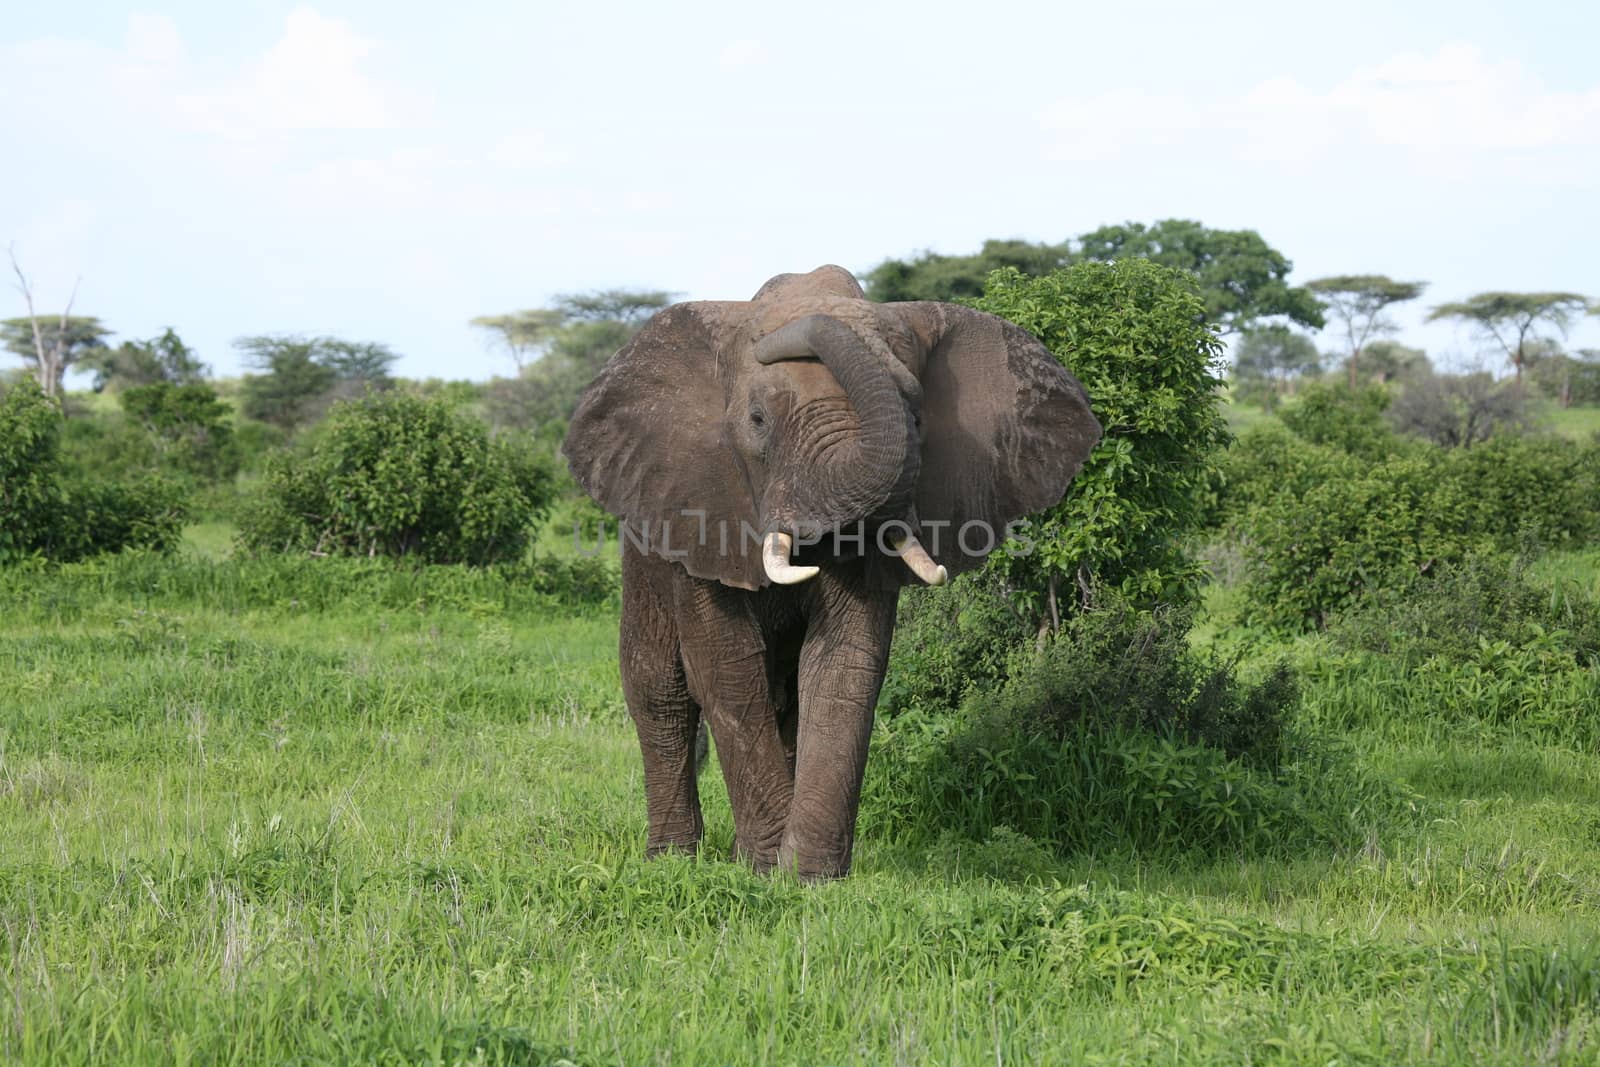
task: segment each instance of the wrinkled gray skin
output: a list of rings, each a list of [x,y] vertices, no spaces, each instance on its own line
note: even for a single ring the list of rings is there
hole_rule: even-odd
[[[634,533],[624,543],[620,672],[643,752],[650,854],[696,848],[703,834],[694,752],[700,718],[708,720],[734,811],[737,855],[763,870],[783,865],[807,880],[847,874],[874,710],[885,669],[900,586],[910,581],[938,581],[978,565],[1011,521],[1057,502],[1101,435],[1083,388],[1031,335],[991,315],[941,303],[871,304],[846,270],[828,265],[805,275],[778,275],[748,301],[686,303],[666,308],[610,360],[584,394],[563,449],[584,489]],[[862,523],[866,542],[806,542],[809,533]],[[760,537],[772,530],[794,535],[793,556],[781,545],[764,562]],[[923,548],[892,548],[909,531]]]

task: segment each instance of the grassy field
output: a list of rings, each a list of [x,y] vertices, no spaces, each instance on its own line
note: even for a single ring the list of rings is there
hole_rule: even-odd
[[[145,566],[115,580],[45,573],[12,582],[0,640],[0,1059],[28,1063],[1374,1063],[1592,1063],[1600,1054],[1600,753],[1502,733],[1418,725],[1396,705],[1391,725],[1348,734],[1357,760],[1410,794],[1418,816],[1406,829],[1350,850],[1141,855],[1119,845],[1063,857],[1014,832],[915,848],[888,838],[866,810],[854,874],[842,883],[809,888],[727,863],[733,829],[718,775],[707,773],[708,844],[702,859],[642,863],[643,803],[637,752],[616,683],[614,614],[510,607],[477,589],[453,601],[412,603],[400,593],[280,597],[218,567],[211,594]],[[1600,556],[1551,561],[1549,579],[1600,581]],[[195,530],[195,549],[217,551],[217,530]],[[1339,695],[1312,686],[1305,714]],[[1314,638],[1295,654],[1322,655]]]

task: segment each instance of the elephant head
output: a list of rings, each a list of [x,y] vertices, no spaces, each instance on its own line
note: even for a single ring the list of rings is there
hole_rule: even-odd
[[[947,303],[869,303],[849,271],[826,265],[808,274],[775,276],[748,301],[682,303],[665,309],[608,362],[586,392],[563,448],[579,484],[632,531],[636,543],[685,567],[690,574],[745,589],[806,580],[839,552],[898,555],[903,561],[884,573],[936,583],[981,563],[1011,521],[1057,502],[1101,435],[1082,387],[1032,335],[995,316]]]

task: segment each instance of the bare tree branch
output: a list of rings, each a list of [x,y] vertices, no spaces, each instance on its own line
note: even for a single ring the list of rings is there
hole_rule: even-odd
[[[35,345],[37,369],[36,376],[40,381],[40,385],[48,392],[50,387],[44,378],[46,360],[44,344],[33,302],[30,283],[24,274],[16,257],[14,243],[8,245],[8,253],[13,270],[18,279],[18,287],[24,298],[32,330]]]

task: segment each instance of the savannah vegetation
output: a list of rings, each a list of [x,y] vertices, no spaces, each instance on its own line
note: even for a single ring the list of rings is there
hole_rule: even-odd
[[[973,256],[916,255],[862,272],[874,298],[972,301],[1037,333],[1087,384],[1108,434],[1065,500],[1035,522],[1036,552],[906,596],[876,726],[851,877],[814,888],[731,864],[732,824],[719,775],[705,774],[706,854],[644,862],[641,768],[617,681],[618,566],[611,552],[589,557],[601,519],[553,457],[582,383],[671,293],[606,291],[473,321],[511,366],[490,383],[399,380],[385,343],[283,334],[240,339],[253,373],[217,381],[176,332],[115,344],[110,326],[78,314],[7,321],[0,342],[22,360],[0,403],[0,1058],[15,1062],[348,1063],[1591,1063],[1600,1051],[1600,359],[1563,348],[1565,328],[1590,306],[1575,294],[1480,294],[1431,307],[1479,326],[1491,370],[1455,374],[1402,342],[1385,310],[1426,287],[1369,273],[1295,283],[1290,261],[1256,234],[1169,220],[1107,227],[1057,245],[991,241]],[[92,391],[65,389],[57,366],[93,371]]]

